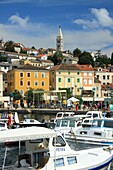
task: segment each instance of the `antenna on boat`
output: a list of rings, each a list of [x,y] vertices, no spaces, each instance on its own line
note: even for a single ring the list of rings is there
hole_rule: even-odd
[[[72,127],[70,132],[73,136],[77,145],[77,146],[80,151],[80,147],[77,140],[75,133],[74,134]]]
[[[4,170],[5,164],[7,153],[7,148],[6,146],[4,158],[2,169],[3,170]]]

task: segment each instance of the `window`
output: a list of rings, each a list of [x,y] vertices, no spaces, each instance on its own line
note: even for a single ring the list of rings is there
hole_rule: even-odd
[[[61,82],[61,78],[58,78],[58,82]]]
[[[35,78],[38,78],[38,73],[35,72],[34,75]]]
[[[66,145],[66,144],[63,138],[61,137],[63,136],[58,136],[55,138],[54,136],[53,141],[53,146],[58,146],[58,149],[61,145],[62,147]],[[64,151],[64,148],[63,149]]]
[[[35,82],[35,86],[38,86],[38,82],[36,80]]]
[[[89,76],[92,76],[92,73],[89,73]]]
[[[97,79],[99,79],[99,75],[97,75]]]
[[[27,85],[30,86],[30,81],[29,82],[28,80]]]
[[[62,158],[57,158],[59,159],[54,159],[54,167],[60,167],[64,166],[64,159]]]
[[[30,73],[27,73],[27,77],[30,77]]]
[[[77,83],[80,83],[80,79],[78,77],[77,79]]]
[[[67,73],[70,74],[70,72]]]
[[[65,121],[62,121],[61,127],[67,127],[68,125],[68,121],[64,120]]]
[[[23,81],[20,81],[20,86],[23,86]]]
[[[88,73],[84,72],[84,76],[87,76],[87,74]]]
[[[44,81],[42,81],[42,86],[44,86]]]
[[[79,75],[79,72],[77,72],[77,75]]]
[[[20,77],[23,77],[23,73],[20,73]]]
[[[58,73],[61,74],[61,72]]]
[[[68,83],[72,82],[71,81],[69,77],[68,79]]]
[[[84,79],[84,84],[87,84],[87,79]]]
[[[93,84],[93,80],[91,79],[89,79],[89,84]]]
[[[71,156],[73,157],[67,157],[67,161],[69,165],[77,163],[77,161],[76,156]]]
[[[45,76],[45,73],[42,73],[42,78],[46,77]]]
[[[105,80],[105,75],[103,75],[103,79]]]
[[[75,121],[72,120],[71,122],[70,120],[69,127],[75,127]]]
[[[107,75],[107,79],[109,80],[109,75]]]

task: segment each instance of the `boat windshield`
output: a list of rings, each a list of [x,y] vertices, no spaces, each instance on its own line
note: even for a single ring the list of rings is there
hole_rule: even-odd
[[[64,140],[61,136],[57,136],[56,139],[54,136],[53,141],[53,146],[65,146],[66,144]]]
[[[108,128],[113,128],[113,121],[112,120],[106,121],[108,120],[105,120],[103,126],[103,127]]]
[[[75,121],[72,120],[71,122],[70,120],[69,127],[75,127]]]
[[[91,127],[101,127],[102,121],[103,120],[94,120]]]
[[[0,127],[5,127],[5,124],[1,124],[0,122]]]

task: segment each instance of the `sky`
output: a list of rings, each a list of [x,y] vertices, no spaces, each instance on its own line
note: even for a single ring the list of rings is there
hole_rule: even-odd
[[[56,49],[56,39],[58,32],[59,24],[61,27],[64,40],[64,50],[70,50],[72,53],[74,49],[78,48],[82,51],[92,52],[96,52],[100,49],[103,54],[105,54],[110,58],[113,51],[113,0],[93,0],[95,1],[89,0],[0,0],[0,36],[5,42],[11,40],[17,43],[21,43],[25,45],[25,47],[29,47],[29,48],[33,46],[37,49],[42,48],[52,48]]]

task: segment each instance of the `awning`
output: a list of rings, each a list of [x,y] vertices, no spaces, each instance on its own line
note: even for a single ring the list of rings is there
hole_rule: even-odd
[[[0,131],[0,143],[15,141],[20,141],[29,140],[38,139],[47,138],[54,137],[56,136],[56,132],[54,130],[42,127],[25,127],[27,128],[22,128],[10,129],[2,131]]]
[[[88,102],[93,101],[104,101],[104,98],[100,97],[101,98],[97,97],[93,98],[94,97],[82,97],[83,101],[90,101]]]

